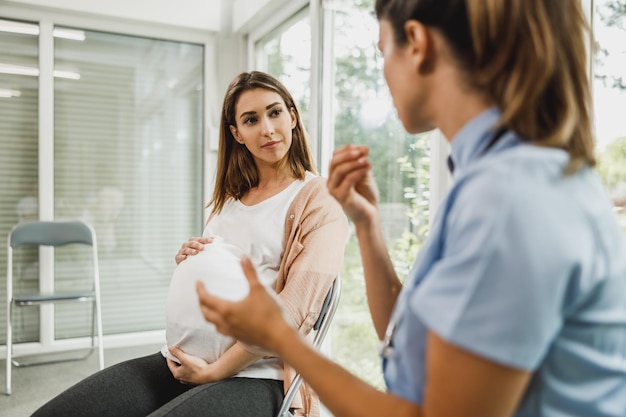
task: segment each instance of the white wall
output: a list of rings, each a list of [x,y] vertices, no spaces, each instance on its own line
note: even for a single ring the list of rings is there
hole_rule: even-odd
[[[108,0],[104,2],[100,0],[8,0],[1,2],[5,5],[27,5],[48,8],[58,11],[85,13],[141,21],[148,23],[162,24],[222,33],[244,33],[250,31],[280,10],[297,2],[300,8],[307,1],[299,0],[150,0]]]
[[[40,6],[86,13],[157,23],[218,32],[222,30],[222,0],[91,0],[11,0],[3,3],[22,4]],[[230,5],[233,0],[224,0],[224,4]]]
[[[280,10],[285,7],[289,7],[291,3],[303,3],[302,1],[286,0],[232,0],[233,17],[232,20],[232,31],[240,33],[248,32],[254,29],[254,26],[260,24]]]

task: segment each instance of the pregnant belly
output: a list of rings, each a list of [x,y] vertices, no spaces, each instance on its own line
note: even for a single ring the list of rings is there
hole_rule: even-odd
[[[208,362],[213,362],[226,350],[235,343],[233,339],[222,335],[216,330],[214,325],[205,320],[201,313],[195,286],[197,281],[202,281],[210,293],[216,296],[233,301],[241,299],[248,294],[248,284],[240,265],[240,251],[234,246],[219,242],[215,242],[208,245],[196,255],[189,257],[178,265],[173,274],[166,302],[166,337],[168,346],[177,346],[186,353],[203,358]]]

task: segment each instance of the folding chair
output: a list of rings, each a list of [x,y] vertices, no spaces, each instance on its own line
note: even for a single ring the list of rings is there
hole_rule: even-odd
[[[339,303],[341,291],[341,281],[340,276],[337,276],[334,281],[328,293],[325,298],[320,314],[312,329],[316,332],[312,343],[315,348],[320,349],[322,344],[329,329]],[[303,382],[301,375],[297,374],[293,380],[286,393],[277,417],[293,417],[291,404],[298,392],[300,387]]]
[[[84,359],[92,353],[95,348],[95,328],[97,328],[99,361],[100,370],[104,368],[104,360],[102,338],[102,324],[97,243],[94,229],[85,222],[78,220],[71,221],[30,221],[20,223],[13,227],[8,236],[7,260],[7,320],[6,363],[6,394],[11,395],[11,374],[12,366],[23,366],[64,361]],[[14,308],[18,307],[69,302],[93,302],[93,308],[91,348],[86,355],[58,360],[52,360],[24,363],[18,362],[12,359],[13,330],[12,321]],[[80,244],[90,246],[93,281],[91,288],[83,291],[56,291],[48,292],[40,291],[29,293],[13,293],[14,260],[13,249],[23,246],[47,246],[56,247],[70,244]]]

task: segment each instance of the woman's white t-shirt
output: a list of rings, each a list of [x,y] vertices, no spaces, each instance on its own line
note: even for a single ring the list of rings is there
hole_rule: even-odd
[[[285,221],[290,204],[306,182],[316,176],[308,172],[304,181],[295,181],[279,193],[255,205],[247,206],[237,200],[228,200],[220,213],[213,216],[207,224],[203,233],[203,237],[215,237],[214,242],[205,246],[204,250],[180,263],[175,270],[171,281],[166,303],[166,334],[167,344],[161,352],[166,356],[172,357],[167,350],[167,346],[177,346],[186,353],[203,358],[209,363],[213,362],[235,343],[233,339],[218,333],[213,324],[207,322],[201,314],[194,283],[201,279],[209,292],[225,299],[236,300],[245,297],[248,291],[248,285],[240,264],[240,258],[244,254],[250,258],[262,283],[269,288],[274,288],[283,254]],[[260,378],[283,379],[283,364],[278,358],[259,360],[240,372],[235,376]]]

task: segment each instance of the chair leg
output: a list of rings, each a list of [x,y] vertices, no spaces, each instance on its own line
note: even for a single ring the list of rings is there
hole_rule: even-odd
[[[100,370],[104,369],[104,363],[103,340],[102,317],[100,300],[97,297],[94,303],[94,317],[97,328],[98,344],[98,352],[99,368]],[[93,337],[94,333],[92,328],[92,344],[93,342]]]
[[[10,339],[7,335],[7,360],[10,360],[12,366],[23,367],[72,361],[86,359],[92,354],[96,347],[95,344],[96,335],[98,338],[98,342],[99,370],[104,369],[104,358],[102,340],[102,324],[101,311],[94,300],[92,302],[93,306],[92,313],[92,321],[91,344],[88,351],[85,354],[61,358],[39,360],[23,361],[11,360],[12,355],[9,351]],[[10,375],[11,369],[10,365],[7,369],[7,395],[10,395]],[[10,329],[10,324],[9,322],[6,329]],[[8,330],[6,334],[10,334]]]
[[[94,300],[92,303],[92,317],[91,328],[92,326],[91,333],[91,346],[90,353],[91,351],[92,353],[96,346],[95,344],[96,332],[96,320],[97,322],[96,313],[97,315],[96,308],[96,304]]]
[[[6,352],[6,384],[5,393],[7,396],[11,395],[11,382],[12,360],[12,301],[8,301],[7,322],[7,329]]]

